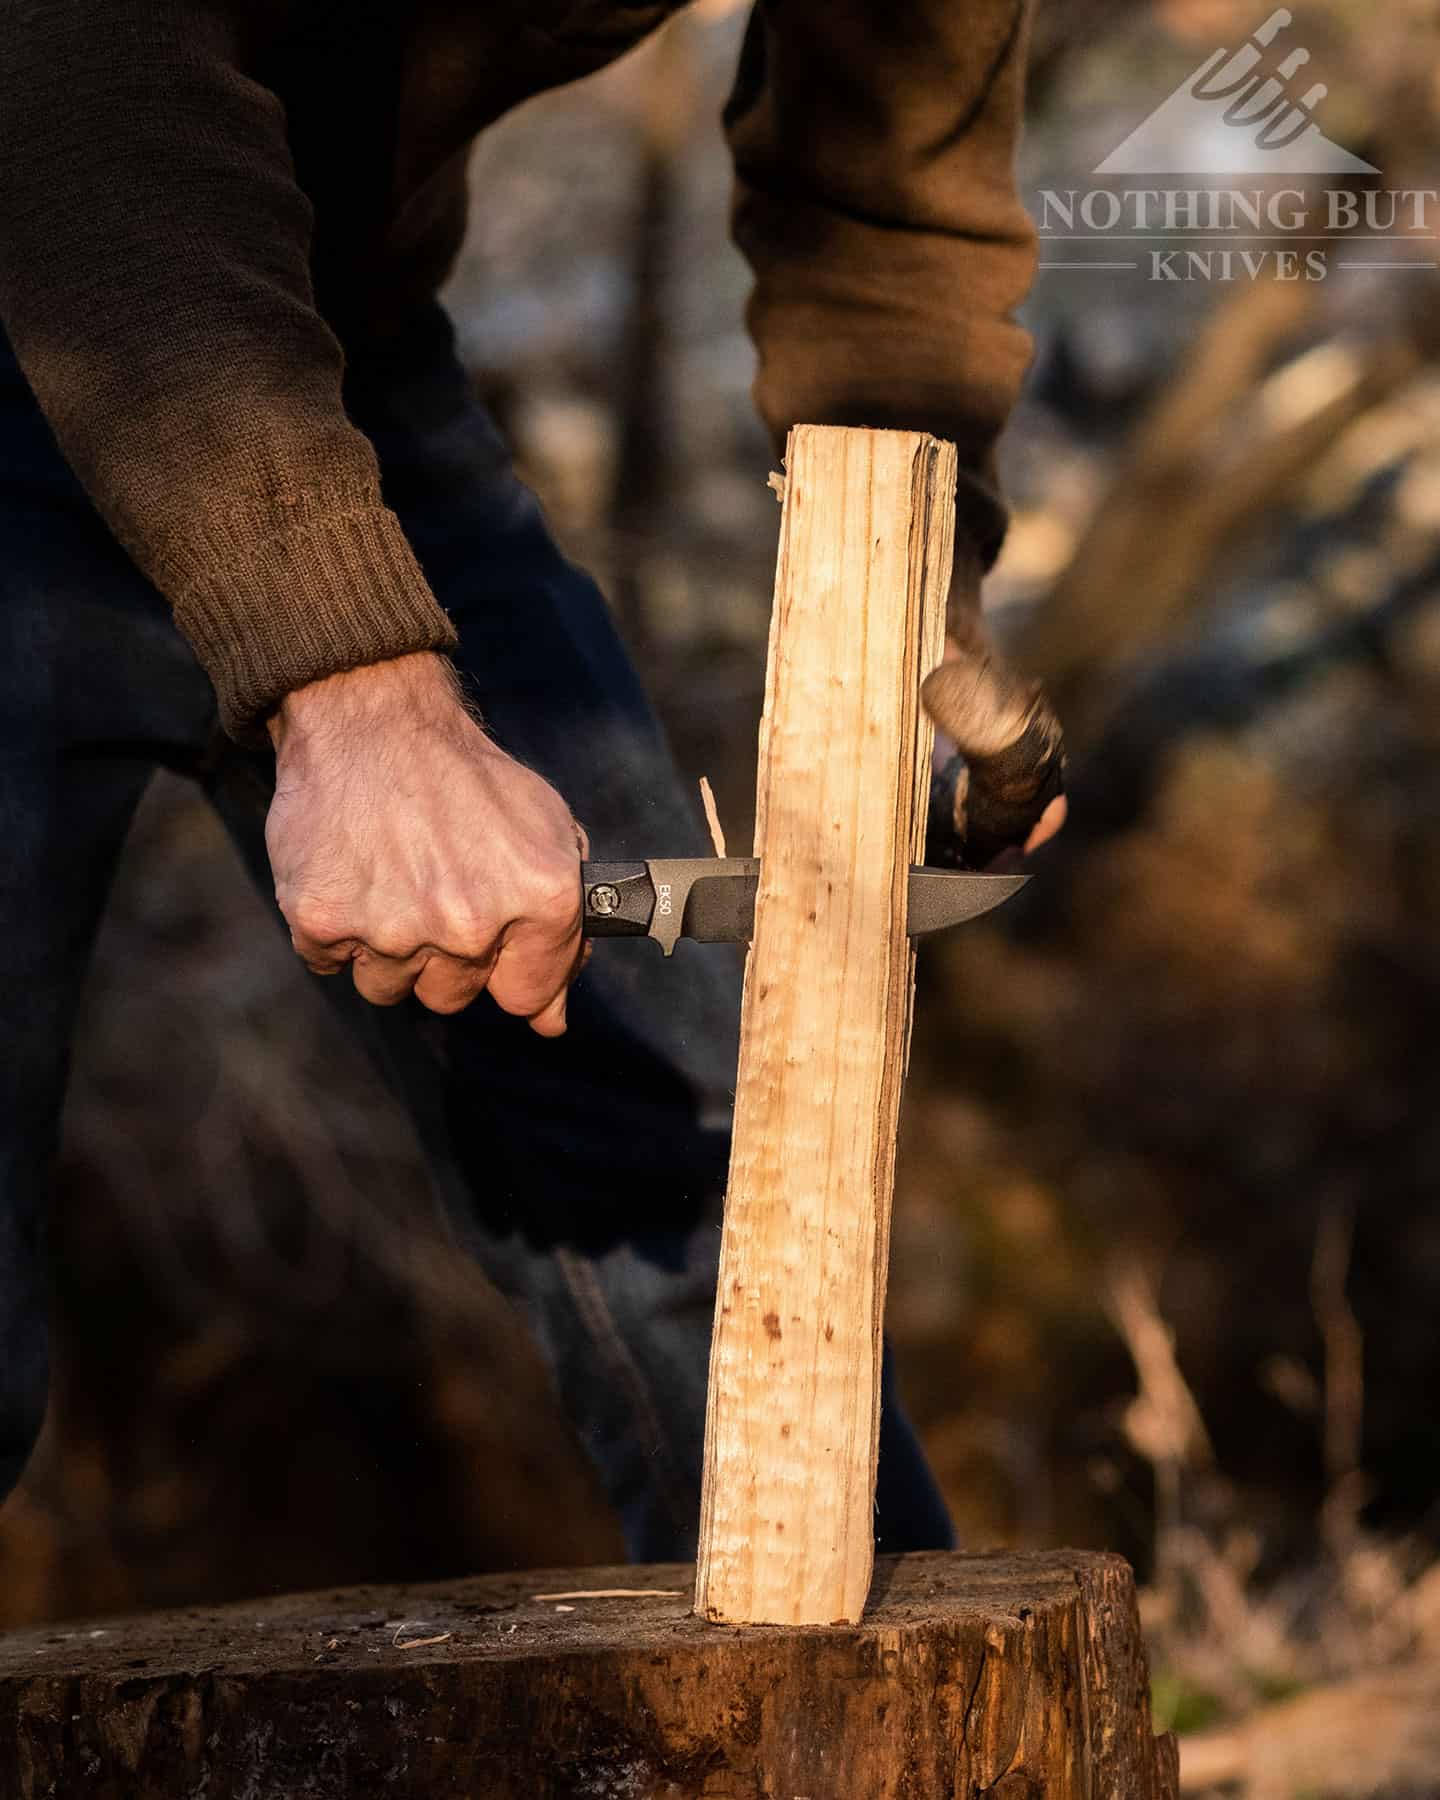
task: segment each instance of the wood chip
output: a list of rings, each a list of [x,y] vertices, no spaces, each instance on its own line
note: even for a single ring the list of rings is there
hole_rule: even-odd
[[[432,1646],[445,1642],[454,1635],[448,1631],[437,1635],[413,1639],[403,1640],[397,1635],[392,1641],[392,1646],[399,1649],[406,1650],[414,1648]]]

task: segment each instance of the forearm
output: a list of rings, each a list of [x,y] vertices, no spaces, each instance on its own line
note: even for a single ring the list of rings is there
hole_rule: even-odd
[[[340,398],[341,350],[315,309],[309,278],[310,206],[293,179],[281,102],[248,72],[241,0],[19,0],[0,11],[0,317],[64,453],[117,538],[172,603],[179,624],[215,683],[226,725],[243,732],[289,690],[345,667],[452,641],[395,517],[383,505],[371,446],[348,422]]]
[[[324,677],[286,693],[266,719],[266,731],[277,756],[284,757],[320,742],[341,751],[354,735],[377,723],[391,727],[400,720],[408,727],[436,724],[482,723],[466,702],[457,675],[448,659],[433,652],[418,652],[360,666]]]
[[[756,400],[778,443],[795,421],[927,429],[958,444],[962,477],[961,522],[984,564],[992,560],[1004,529],[992,453],[1029,363],[1030,339],[1011,317],[1034,275],[1035,233],[1015,191],[1014,156],[1021,122],[1027,16],[1023,0],[860,0],[838,7],[825,0],[762,0],[756,9],[726,123],[736,163],[735,237],[756,271],[749,321],[759,354]]]

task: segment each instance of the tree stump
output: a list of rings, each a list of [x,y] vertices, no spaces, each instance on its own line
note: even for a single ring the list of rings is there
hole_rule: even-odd
[[[1060,1551],[1041,1554],[931,1554],[881,1559],[863,1620],[847,1627],[714,1626],[692,1616],[692,1568],[678,1565],[534,1573],[406,1587],[366,1588],[15,1633],[0,1639],[0,1800],[124,1800],[203,1795],[206,1800],[361,1800],[368,1795],[483,1800],[931,1800],[1171,1800],[1177,1792],[1174,1740],[1151,1737],[1146,1667],[1129,1567],[1112,1555]]]

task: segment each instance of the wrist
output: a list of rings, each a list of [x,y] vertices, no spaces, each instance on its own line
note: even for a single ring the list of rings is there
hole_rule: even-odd
[[[401,718],[412,726],[427,719],[439,721],[468,715],[453,668],[446,657],[433,651],[421,651],[340,672],[290,691],[267,720],[267,730],[277,753],[288,740],[354,732],[375,724],[389,724]]]

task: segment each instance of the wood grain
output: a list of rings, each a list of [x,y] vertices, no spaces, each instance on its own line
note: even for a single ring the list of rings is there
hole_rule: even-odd
[[[871,1577],[881,1338],[898,1110],[908,1048],[914,964],[905,921],[907,870],[922,855],[931,735],[918,703],[921,679],[940,660],[952,550],[956,461],[954,447],[922,434],[799,426],[790,435],[760,753],[755,850],[763,862],[742,1007],[741,1050],[710,1379],[696,1608],[713,1621],[824,1624],[859,1619]]]

